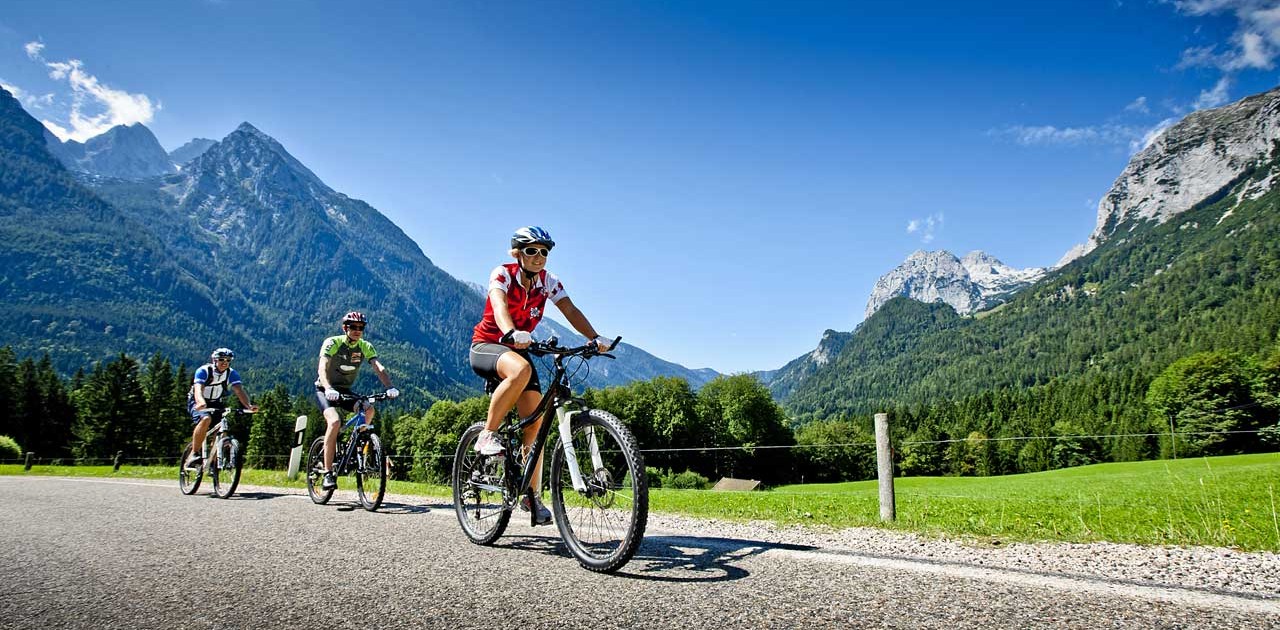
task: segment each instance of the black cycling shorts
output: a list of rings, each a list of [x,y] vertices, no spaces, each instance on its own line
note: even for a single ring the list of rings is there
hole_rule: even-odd
[[[325,389],[317,384],[316,389],[316,394],[321,412],[329,408],[336,408],[351,412],[355,412],[355,407],[357,400],[351,399],[341,400],[334,402],[328,401],[325,394]],[[349,396],[355,395],[350,390],[339,388],[333,388],[341,394]]]
[[[497,364],[500,356],[508,352],[514,352],[523,357],[534,369],[523,391],[533,391],[541,394],[540,383],[537,370],[527,350],[518,350],[502,344],[479,342],[472,345],[469,353],[470,363],[474,372],[486,381],[486,393],[492,393],[502,380],[497,371]]]

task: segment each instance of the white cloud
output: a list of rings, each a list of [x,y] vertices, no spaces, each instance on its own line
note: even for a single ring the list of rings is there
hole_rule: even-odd
[[[1142,114],[1146,114],[1150,112],[1150,110],[1147,104],[1147,96],[1140,96],[1124,108],[1126,112],[1134,112]]]
[[[1176,118],[1166,118],[1144,132],[1141,138],[1136,140],[1130,144],[1130,149],[1131,153],[1135,153],[1148,147],[1162,134],[1170,127],[1179,120]]]
[[[57,81],[67,81],[71,91],[72,103],[66,124],[46,119],[41,122],[62,140],[74,140],[82,142],[106,131],[115,126],[151,122],[160,106],[144,94],[135,94],[113,88],[103,83],[95,76],[87,72],[81,60],[49,61],[43,57],[43,43],[30,41],[25,47],[28,54],[32,59],[44,64],[49,70],[49,77]],[[47,103],[52,104],[52,94]]]
[[[1193,108],[1197,110],[1215,107],[1225,104],[1229,101],[1228,90],[1232,81],[1229,76],[1223,76],[1217,82],[1213,88],[1208,90],[1202,90],[1197,99],[1193,104]]]
[[[23,104],[24,108],[29,111],[35,109],[41,109],[51,106],[55,95],[51,93],[39,96],[30,93],[0,78],[0,86],[8,91]]]
[[[1197,67],[1213,67],[1229,73],[1247,69],[1271,70],[1275,65],[1276,58],[1280,55],[1280,8],[1274,0],[1175,0],[1173,4],[1179,12],[1194,16],[1201,16],[1228,13],[1234,14],[1237,21],[1236,29],[1230,40],[1230,48],[1217,52],[1217,46],[1194,47],[1184,50],[1178,68]]]
[[[940,212],[928,216],[922,219],[912,219],[908,222],[907,229],[907,233],[912,234],[919,232],[922,243],[931,243],[935,238],[937,232],[941,231],[944,223],[944,215]]]
[[[1014,125],[1001,130],[992,130],[991,134],[1009,137],[1019,144],[1025,146],[1047,146],[1058,145],[1075,146],[1101,144],[1127,144],[1141,133],[1139,129],[1133,127],[1113,124],[1077,127],[1060,127],[1052,125],[1031,126],[1021,125]]]

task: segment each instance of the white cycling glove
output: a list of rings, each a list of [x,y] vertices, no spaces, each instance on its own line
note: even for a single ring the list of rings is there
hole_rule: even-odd
[[[387,389],[385,393],[389,399],[394,399],[399,396],[399,390],[393,387]]]
[[[325,389],[325,398],[330,402],[335,402],[339,400],[340,396],[339,392],[331,387]]]
[[[608,338],[597,335],[592,341],[596,344],[599,351],[601,352],[605,352],[609,351],[613,342],[613,338]]]
[[[519,345],[526,345],[530,344],[534,341],[531,332],[517,330],[512,333],[512,342]]]

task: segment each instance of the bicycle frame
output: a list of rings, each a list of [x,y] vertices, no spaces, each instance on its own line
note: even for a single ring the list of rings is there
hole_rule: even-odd
[[[359,437],[360,433],[371,430],[374,425],[365,422],[367,406],[368,402],[362,402],[358,407],[358,411],[350,416],[342,428],[354,427],[342,449],[342,457],[334,464],[333,469],[335,475],[341,475],[346,473],[348,464],[353,460],[356,449],[361,441]]]
[[[517,434],[540,418],[542,422],[523,464],[518,485],[522,490],[509,499],[514,503],[521,494],[533,495],[531,485],[540,456],[550,433],[552,415],[558,416],[558,428],[561,438],[561,448],[565,450],[566,462],[575,491],[582,493],[587,492],[588,488],[581,474],[571,436],[571,425],[574,412],[565,412],[565,406],[574,403],[585,406],[582,400],[573,397],[563,359],[569,354],[555,354],[552,385],[542,398],[532,414],[515,422],[508,422],[500,428],[500,432]],[[596,469],[604,467],[593,431],[588,438],[593,463]]]

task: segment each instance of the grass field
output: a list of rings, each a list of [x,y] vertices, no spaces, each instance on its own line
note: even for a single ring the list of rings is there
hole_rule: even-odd
[[[786,486],[763,492],[724,492],[655,489],[651,494],[652,511],[734,520],[761,520],[837,527],[876,526],[950,537],[970,537],[989,544],[1006,541],[1048,540],[1073,542],[1104,541],[1156,544],[1225,546],[1248,550],[1280,551],[1280,453],[1194,459],[1105,464],[1031,474],[984,478],[927,477],[896,480],[897,521],[889,526],[880,523],[876,481]],[[25,473],[20,465],[0,465],[0,474],[151,478],[172,480],[177,493],[175,468],[124,466],[116,473],[110,466],[92,467],[37,466]],[[246,470],[241,483],[303,489],[302,481],[289,482],[280,471]],[[387,491],[398,494],[449,497],[448,487],[392,481]]]

